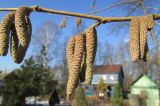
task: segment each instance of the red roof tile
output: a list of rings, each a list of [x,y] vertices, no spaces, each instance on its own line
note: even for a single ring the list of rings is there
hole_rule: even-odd
[[[99,74],[112,73],[120,73],[118,72],[123,71],[122,66],[121,64],[114,64],[110,65],[99,65],[94,67],[94,72],[95,74]]]

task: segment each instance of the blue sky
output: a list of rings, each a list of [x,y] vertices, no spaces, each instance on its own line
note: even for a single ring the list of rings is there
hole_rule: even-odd
[[[90,8],[93,0],[1,0],[0,7],[1,8],[8,8],[8,7],[12,8],[16,8],[23,5],[28,6],[38,5],[38,6],[46,8],[59,10],[75,12],[82,13],[86,13],[94,10]],[[55,22],[58,26],[63,18],[63,16],[61,15],[53,15],[45,13],[36,12],[32,12],[30,16],[32,23],[33,30],[32,34],[35,35],[36,35],[36,28],[41,25],[41,23],[47,20],[51,20]],[[127,41],[128,33],[129,29],[126,28],[126,29],[122,31],[125,32],[122,39],[122,37],[115,34],[117,36],[115,37],[108,35],[110,36],[105,35],[109,32],[109,28],[108,30],[107,27],[110,28],[109,24],[107,25],[101,25],[101,26],[97,28],[98,32],[98,35],[100,42],[108,42],[114,44],[118,44],[118,42],[122,40],[126,41]],[[8,55],[4,57],[0,57],[0,70],[11,70],[15,68],[21,66],[16,64],[12,61],[9,52]],[[111,9],[104,12],[99,13],[96,15],[109,17],[114,16],[125,16],[126,14],[126,10],[114,8]],[[67,20],[67,26],[66,28],[62,30],[62,35],[60,36],[67,35],[71,35],[72,33],[72,29],[74,26],[74,18],[69,18],[69,20]],[[113,3],[119,1],[117,0],[97,0],[96,7],[96,9],[100,9],[104,7],[111,6],[112,4]],[[31,40],[31,44],[28,51],[27,52],[26,58],[30,55],[31,55],[35,52],[32,47],[33,45]],[[95,21],[87,19],[83,19],[85,22],[86,27],[87,27],[93,23]],[[3,17],[7,12],[0,11],[0,19],[4,18]]]
[[[93,10],[90,8],[92,3],[92,0],[56,0],[1,0],[0,7],[1,8],[5,8],[9,7],[12,8],[16,8],[23,5],[28,6],[38,5],[38,6],[46,8],[59,10],[68,11],[83,13],[86,13]],[[63,16],[53,15],[45,13],[40,13],[32,12],[30,16],[32,23],[33,30],[32,34],[35,34],[36,32],[36,28],[41,25],[41,23],[47,20],[51,20],[54,21],[58,26],[63,18]],[[12,60],[10,55],[8,51],[8,55],[4,57],[0,57],[0,69],[5,70],[12,70],[12,69],[20,66],[19,64],[15,64]],[[72,27],[74,27],[74,18],[72,18],[67,21],[67,26],[66,28],[62,30],[62,35],[60,36],[63,36],[63,34],[68,34],[69,36],[72,32]],[[32,49],[32,45],[31,44],[27,53],[26,58],[34,52],[36,52]],[[108,3],[104,1],[103,2],[99,2],[98,1],[97,6],[100,5],[105,7]],[[3,17],[7,12],[0,11],[0,19],[4,18]],[[90,24],[95,21],[86,20],[85,22],[86,26],[90,25]],[[113,0],[108,0],[106,1],[110,2]],[[32,44],[32,40],[31,43]]]

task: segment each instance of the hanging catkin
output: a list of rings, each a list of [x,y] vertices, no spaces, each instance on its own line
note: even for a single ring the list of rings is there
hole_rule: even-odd
[[[148,50],[147,39],[148,33],[148,29],[147,16],[141,16],[143,17],[139,17],[140,25],[140,56],[141,60],[147,61],[146,60],[146,54]]]
[[[95,58],[97,47],[97,33],[95,27],[91,27],[87,29],[86,32],[86,67],[85,80],[86,84],[91,84],[92,79],[93,75],[93,65]]]
[[[67,45],[66,51],[67,53],[66,52],[67,62],[69,66],[69,71],[72,65],[73,62],[74,64],[74,60],[72,59],[74,59],[74,55],[75,43],[75,36],[71,37]],[[83,52],[83,56],[80,70],[79,75],[80,80],[82,83],[85,79],[85,62],[86,54],[87,53]],[[84,47],[85,49],[85,44]]]
[[[10,44],[10,48],[11,56],[14,62],[17,63],[21,63],[22,62],[24,58],[29,45],[31,39],[32,27],[30,20],[28,16],[26,16],[25,19],[26,28],[28,35],[27,36],[28,42],[27,46],[23,47],[23,45],[22,47],[20,43],[19,45],[19,40],[17,34],[17,32],[14,25],[13,26],[11,30],[11,35]]]
[[[129,44],[130,48],[130,52],[131,60],[134,62],[139,60],[140,58],[140,46],[139,48],[140,44],[140,27],[139,18],[137,17],[135,17],[131,19],[130,26],[130,40]]]
[[[149,30],[153,29],[154,25],[154,20],[153,15],[147,15],[147,17],[148,29]]]
[[[12,59],[16,64],[18,60],[17,55],[17,51],[19,43],[19,42],[15,28],[15,25],[13,25],[11,31],[10,44],[10,52]]]
[[[18,35],[19,42],[23,47],[28,46],[28,40],[29,42],[28,35],[27,26],[25,20],[25,18],[27,15],[28,17],[31,11],[32,10],[28,7],[21,6],[23,7],[19,7],[16,11],[15,18],[15,26],[17,33],[17,37]]]
[[[69,69],[72,65],[74,54],[75,44],[76,40],[75,42],[75,36],[71,37],[67,45],[66,50],[67,64],[68,62],[69,67]]]
[[[19,53],[16,55],[18,55],[18,59],[17,63],[21,63],[23,60],[25,56],[29,45],[31,40],[32,28],[32,27],[29,17],[26,17],[25,19],[27,34],[28,32],[27,40],[28,38],[28,45],[27,43],[26,47],[20,46],[20,47],[17,52]]]
[[[147,15],[147,18],[148,30],[149,31],[154,28],[154,19],[153,15]],[[145,53],[143,60],[145,61],[148,61],[149,59],[149,50],[147,41],[146,40]]]
[[[79,75],[80,82],[84,82],[85,80],[86,66],[86,49],[83,53],[82,62],[81,61],[81,66],[80,70]],[[85,47],[85,46],[84,45],[84,47]]]
[[[67,84],[67,90],[66,95],[67,93],[67,99],[69,99],[69,98],[73,92],[76,87],[78,82],[79,82],[79,78],[78,73],[79,75],[79,70],[81,66],[82,59],[84,50],[84,38],[83,34],[78,34],[80,35],[75,36],[75,41],[76,41],[75,43],[74,56],[72,61],[74,61],[70,64],[72,65],[69,70],[69,76]]]
[[[0,24],[0,56],[5,56],[7,54],[9,45],[9,38],[10,30],[13,24],[14,20],[15,13],[14,12],[10,12],[12,13],[7,14],[3,19]]]

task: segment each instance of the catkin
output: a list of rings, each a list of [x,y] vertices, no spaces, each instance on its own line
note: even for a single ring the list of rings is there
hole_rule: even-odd
[[[75,36],[71,37],[67,45],[66,50],[67,64],[68,62],[69,68],[73,65],[72,64],[74,55],[75,43]]]
[[[87,29],[86,32],[86,67],[85,80],[86,84],[91,84],[92,79],[93,75],[93,65],[95,58],[97,47],[97,33],[95,27],[91,27]]]
[[[148,15],[147,17],[148,29],[149,30],[153,29],[154,25],[154,20],[153,15]]]
[[[78,16],[75,20],[75,26],[77,26],[81,24],[81,18],[79,17]]]
[[[29,35],[27,29],[27,27],[25,19],[26,16],[30,16],[29,15],[31,11],[32,10],[28,7],[21,6],[23,7],[19,7],[16,11],[15,16],[15,26],[17,33],[17,37],[18,35],[19,42],[23,47],[28,46],[28,40],[29,42],[28,35]]]
[[[79,76],[80,82],[84,82],[85,81],[85,77],[86,67],[86,52],[84,50],[83,55],[81,64],[80,73],[79,71]],[[85,46],[84,45],[84,47],[85,47]]]
[[[139,17],[140,25],[140,56],[141,60],[147,61],[146,60],[146,50],[148,46],[147,47],[147,42],[148,30],[147,17],[148,16],[141,16],[143,17]]]
[[[9,38],[10,30],[13,24],[14,20],[15,13],[14,12],[10,12],[12,13],[7,14],[3,19],[0,24],[0,56],[5,56],[7,54],[9,45]]]
[[[19,42],[15,28],[15,25],[13,25],[11,31],[10,44],[10,52],[12,60],[13,60],[16,64],[18,60],[17,55],[17,51],[19,43]]]
[[[29,45],[31,40],[32,28],[32,27],[29,17],[26,17],[25,19],[27,34],[28,32],[27,40],[28,38],[28,42],[26,46],[27,47],[20,46],[20,47],[17,52],[19,53],[16,55],[18,55],[18,59],[17,63],[21,63],[23,60],[25,56]]]
[[[140,46],[139,48],[140,44],[139,46],[140,42],[140,35],[139,37],[140,33],[140,25],[139,18],[137,17],[133,18],[132,17],[130,24],[130,40],[129,44],[130,48],[130,52],[131,60],[134,62],[139,60],[140,58]]]
[[[17,34],[17,32],[14,25],[13,24],[13,28],[11,30],[11,35],[10,44],[10,48],[11,56],[14,62],[19,64],[20,63],[22,62],[24,58],[28,48],[31,38],[32,30],[32,26],[30,20],[28,16],[25,17],[25,22],[27,30],[28,35],[27,36],[28,42],[27,46],[23,47],[23,45],[22,47],[20,43],[19,45],[19,40]]]
[[[75,36],[74,36],[72,37],[71,38],[68,43],[67,46],[66,50],[67,54],[66,52],[67,62],[69,66],[69,71],[72,65],[72,63],[74,63],[73,59],[74,57],[75,42]],[[79,73],[79,78],[81,82],[84,82],[85,78],[85,62],[86,54],[87,53],[83,52],[83,56],[81,64],[81,67]],[[85,49],[85,44],[84,47]]]
[[[76,87],[78,82],[79,82],[79,77],[78,77],[80,66],[81,68],[81,64],[84,50],[84,38],[83,34],[81,34],[76,36],[75,37],[75,41],[76,41],[75,43],[74,56],[72,60],[73,62],[70,64],[72,65],[69,70],[69,76],[67,84],[67,90],[66,95],[67,93],[67,99],[69,99],[69,98],[73,92]]]

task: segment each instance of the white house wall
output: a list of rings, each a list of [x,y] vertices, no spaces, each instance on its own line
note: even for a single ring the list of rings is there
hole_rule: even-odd
[[[118,74],[95,74],[93,75],[92,84],[98,84],[101,78],[104,78],[102,79],[106,82],[104,83],[111,84],[117,84],[118,82]]]

